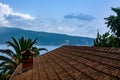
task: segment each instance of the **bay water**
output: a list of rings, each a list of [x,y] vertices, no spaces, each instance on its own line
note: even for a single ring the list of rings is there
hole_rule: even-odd
[[[49,51],[48,52],[60,47],[61,46],[46,46],[38,45],[34,45],[35,47],[40,48],[45,48]],[[0,49],[8,49],[15,50],[11,47],[8,47],[7,45],[0,45]],[[47,52],[43,50],[39,52],[41,53],[39,54],[45,54]]]

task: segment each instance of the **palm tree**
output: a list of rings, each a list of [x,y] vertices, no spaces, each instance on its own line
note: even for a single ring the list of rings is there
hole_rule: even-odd
[[[21,56],[21,52],[27,49],[29,49],[35,52],[35,57],[36,57],[41,53],[38,51],[45,50],[47,51],[47,49],[43,48],[39,48],[32,46],[36,43],[37,39],[33,40],[31,38],[25,39],[23,38],[25,37],[21,37],[21,38],[17,40],[13,37],[12,36],[12,41],[13,42],[9,41],[6,42],[8,46],[12,47],[14,50],[15,51],[13,51],[9,49],[4,50],[0,50],[0,52],[6,55],[7,56],[1,55],[0,56],[0,62],[1,60],[0,67],[0,73],[1,75],[0,80],[4,80],[9,78],[16,68],[20,63],[22,59]]]
[[[5,80],[9,78],[10,77],[10,73],[11,75],[12,73],[15,69],[17,66],[17,64],[18,66],[20,62],[19,61],[18,63],[19,59],[17,59],[17,54],[16,54],[12,51],[8,49],[4,50],[0,50],[0,52],[7,54],[5,55],[7,56],[3,55],[0,55],[0,61],[1,61],[0,65],[0,69],[1,75],[0,80]]]

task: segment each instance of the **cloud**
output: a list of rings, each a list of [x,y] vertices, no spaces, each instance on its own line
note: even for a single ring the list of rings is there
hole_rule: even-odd
[[[15,20],[13,21],[18,20],[19,22],[20,18],[22,20],[33,20],[36,18],[29,15],[30,14],[25,14],[17,12],[14,11],[10,6],[6,4],[0,3],[0,25],[3,26],[14,26],[12,24],[14,23],[11,21]],[[11,22],[12,22],[12,23],[11,24]]]
[[[25,14],[14,11],[10,6],[6,4],[0,3],[0,26],[13,27],[21,28],[23,29],[37,31],[42,31],[56,33],[68,34],[69,35],[80,36],[95,37],[96,35],[96,30],[98,29],[104,32],[105,32],[106,28],[105,29],[103,24],[102,26],[103,19],[98,20],[98,19],[93,17],[89,15],[77,14],[69,14],[64,16],[64,18],[60,19],[56,19],[52,18],[51,20],[51,18],[45,19],[37,19],[28,14]]]
[[[85,21],[90,21],[94,19],[94,17],[89,15],[79,14],[68,14],[63,17],[66,19],[75,19]]]

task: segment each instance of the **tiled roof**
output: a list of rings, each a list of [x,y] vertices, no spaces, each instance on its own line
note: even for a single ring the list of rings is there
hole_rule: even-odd
[[[42,55],[34,59],[33,69],[27,71],[18,75],[14,76],[12,80],[120,80],[120,49],[116,48],[107,48],[93,47],[89,47],[71,46],[64,46],[62,47],[61,47],[52,51]]]

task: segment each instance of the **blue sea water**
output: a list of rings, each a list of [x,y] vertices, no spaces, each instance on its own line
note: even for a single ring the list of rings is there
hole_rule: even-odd
[[[61,46],[43,46],[39,45],[41,46],[36,45],[38,46],[34,45],[35,47],[40,48],[45,48],[49,51],[53,50],[60,47]],[[9,49],[13,50],[13,48],[11,47],[7,47],[7,45],[0,45],[0,49]],[[46,51],[40,51],[40,54],[42,54],[46,53]]]
[[[37,46],[36,47],[41,48],[45,48],[49,51],[48,52],[60,47],[61,46]],[[43,54],[47,52],[43,50],[44,51],[40,51],[40,54]]]

